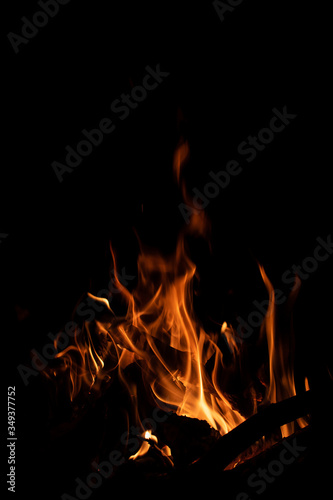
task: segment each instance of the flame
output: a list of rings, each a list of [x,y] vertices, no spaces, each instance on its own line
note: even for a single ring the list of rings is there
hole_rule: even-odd
[[[276,316],[275,293],[272,284],[269,280],[263,266],[259,265],[261,274],[269,295],[269,305],[262,327],[261,332],[266,330],[269,358],[269,368],[270,382],[268,390],[266,393],[266,401],[273,403],[283,400],[296,394],[293,369],[293,364],[289,362],[293,347],[292,345],[293,337],[285,339],[277,332],[276,323]]]
[[[206,331],[196,316],[193,305],[193,284],[197,271],[186,250],[185,232],[207,235],[208,222],[205,213],[193,208],[190,224],[180,235],[174,253],[166,256],[154,250],[144,248],[142,244],[137,263],[138,281],[136,288],[131,292],[117,278],[117,266],[114,250],[110,247],[114,269],[114,284],[127,305],[127,313],[121,317],[115,316],[106,298],[88,296],[106,309],[102,319],[86,322],[74,337],[74,343],[56,355],[61,365],[54,371],[54,376],[62,372],[67,375],[71,402],[88,394],[100,394],[104,384],[117,377],[127,389],[133,403],[135,419],[142,429],[142,444],[139,451],[129,458],[135,459],[146,454],[152,445],[157,448],[157,438],[141,425],[138,384],[127,376],[126,367],[134,362],[139,366],[146,397],[157,407],[172,411],[178,415],[204,420],[223,436],[247,418],[240,410],[226,390],[226,375],[237,371],[241,363],[242,352],[237,335],[231,325],[223,321],[220,333],[228,345],[232,360],[226,365],[219,343],[218,333]],[[260,273],[269,295],[269,306],[260,331],[259,342],[267,341],[269,377],[263,404],[281,401],[296,394],[293,367],[293,353],[294,349],[292,331],[282,332],[277,328],[275,294],[274,289],[263,267],[259,264]],[[189,155],[188,143],[182,141],[174,154],[174,171],[177,182],[181,184],[181,170]],[[260,399],[251,382],[244,391],[251,399],[254,412]],[[290,435],[294,428],[294,422],[281,427],[282,437]],[[296,299],[299,282],[298,277],[290,296],[291,303]],[[184,200],[193,207],[184,182],[182,188]],[[171,451],[166,444],[159,451],[166,457],[171,456]],[[297,422],[301,427],[308,424],[300,418]]]
[[[296,395],[296,390],[294,376],[294,338],[292,328],[284,330],[279,330],[277,326],[275,296],[273,285],[268,278],[263,266],[259,264],[260,272],[269,295],[269,306],[261,328],[261,337],[266,336],[269,356],[269,384],[266,391],[264,403],[275,403]],[[296,274],[295,283],[288,299],[289,303],[293,304],[297,296],[300,285],[300,279]],[[281,431],[282,437],[287,437],[295,431],[295,423],[291,422],[280,427]],[[301,428],[305,427],[308,423],[305,419],[299,418],[297,422]],[[305,379],[305,388],[308,387],[307,379]]]
[[[196,271],[196,267],[186,254],[184,238],[180,238],[175,253],[167,258],[153,251],[143,251],[138,257],[138,286],[131,294],[117,279],[115,282],[128,304],[127,314],[122,318],[115,318],[112,313],[109,321],[86,323],[82,331],[75,339],[75,345],[68,347],[57,355],[63,363],[62,371],[69,371],[71,401],[75,399],[83,389],[98,392],[105,377],[110,376],[116,371],[132,396],[133,401],[137,401],[137,390],[135,382],[128,380],[124,373],[126,367],[134,362],[140,365],[144,384],[148,394],[158,407],[171,410],[180,415],[205,420],[223,435],[245,419],[231,403],[223,388],[223,355],[212,335],[207,333],[196,318],[193,308],[193,281]],[[236,354],[237,345],[230,328],[224,323],[221,329],[230,346],[230,350]],[[208,371],[206,365],[209,360],[213,367]],[[106,309],[111,313],[111,309],[103,298]]]
[[[161,448],[157,446],[158,442],[157,436],[153,435],[151,431],[148,430],[141,434],[142,443],[138,452],[130,456],[128,460],[135,460],[146,455],[151,447],[152,446],[154,447],[155,451],[159,453],[163,460],[166,465],[173,467],[174,464],[171,458],[172,456],[171,450],[169,446],[165,445]]]
[[[150,447],[152,443],[158,443],[158,441],[157,437],[152,434],[151,431],[147,430],[141,436],[143,440],[140,448],[137,453],[136,453],[128,458],[131,460],[135,460],[139,457],[143,456],[148,452]]]
[[[174,153],[173,166],[174,175],[178,185],[180,184],[180,179],[181,171],[182,169],[189,157],[189,146],[188,141],[181,139]],[[186,197],[186,189],[185,184],[183,184],[183,189],[185,189],[183,192],[184,200]]]
[[[306,391],[310,390],[309,381],[308,383],[308,379],[309,378],[305,377],[305,389]]]
[[[186,184],[181,174],[185,165],[189,160],[189,155],[190,153],[188,141],[181,139],[175,151],[173,159],[173,172],[176,181],[181,190],[183,200],[191,212],[190,221],[186,232],[199,236],[208,237],[210,230],[210,222],[204,210],[200,210],[196,207],[195,207],[192,199],[188,192]]]
[[[233,408],[223,393],[218,379],[219,367],[223,362],[222,352],[200,325],[194,315],[192,299],[192,285],[195,272],[195,267],[184,252],[184,242],[180,238],[175,255],[167,259],[156,253],[141,254],[138,261],[139,286],[132,296],[125,321],[110,335],[123,338],[123,343],[128,346],[140,361],[144,376],[145,385],[158,406],[171,408],[178,414],[205,420],[213,427],[224,434],[245,419]],[[210,379],[205,367],[206,361],[215,356],[215,365]],[[123,362],[127,363],[128,351],[124,351],[120,359],[120,368]],[[130,332],[136,333],[136,340],[134,344]]]
[[[69,390],[71,402],[75,397],[80,391],[82,386],[87,386],[89,391],[94,385],[94,390],[97,390],[98,386],[96,383],[98,374],[104,366],[103,356],[97,352],[91,333],[89,324],[85,324],[84,328],[81,332],[78,328],[75,337],[75,345],[69,346],[57,354],[57,358],[64,362],[60,370],[69,372]],[[54,371],[54,377],[58,373]],[[54,345],[57,347],[57,340]]]

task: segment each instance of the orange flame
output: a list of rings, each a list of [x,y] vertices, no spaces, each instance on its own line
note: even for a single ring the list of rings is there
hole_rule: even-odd
[[[158,443],[156,436],[155,436],[150,432],[152,431],[146,430],[142,435],[143,440],[140,448],[137,453],[136,453],[128,458],[131,460],[135,460],[139,457],[144,456],[148,451],[152,442],[157,443]]]
[[[223,357],[221,351],[195,319],[192,301],[192,282],[195,272],[195,267],[185,254],[183,240],[180,238],[175,255],[168,259],[156,254],[140,255],[138,262],[139,280],[139,287],[133,294],[125,321],[111,335],[120,336],[141,361],[146,385],[149,389],[157,405],[166,405],[178,414],[206,420],[223,434],[244,420],[238,412],[233,409],[224,395],[217,379],[217,373]],[[215,364],[211,380],[206,372],[205,363],[215,355]],[[139,341],[132,343],[129,333],[134,328]],[[128,356],[126,350],[120,359],[120,368],[124,359]]]
[[[116,317],[106,299],[90,296],[104,306],[106,312],[101,321],[86,322],[81,330],[75,337],[74,345],[69,346],[57,355],[62,366],[57,371],[68,372],[70,398],[73,402],[82,392],[95,392],[99,394],[104,383],[117,376],[127,388],[134,404],[137,423],[140,423],[137,383],[125,376],[125,368],[132,363],[137,363],[140,367],[146,393],[159,408],[172,410],[177,414],[206,421],[223,436],[246,419],[226,392],[224,383],[226,371],[223,354],[218,345],[217,335],[205,331],[195,314],[193,306],[193,281],[197,270],[186,251],[185,238],[182,232],[173,255],[166,257],[155,251],[142,249],[138,259],[138,284],[132,293],[117,278],[115,254],[111,248],[114,267],[115,285],[127,304],[127,312],[124,317]],[[260,341],[267,339],[269,366],[269,383],[266,390],[264,403],[274,403],[290,397],[296,394],[293,367],[293,339],[291,331],[287,335],[277,330],[275,296],[274,289],[263,267],[258,265],[269,296],[269,305],[260,333]],[[230,350],[234,368],[239,365],[241,353],[235,331],[225,321],[220,328]],[[182,142],[174,155],[174,168],[176,179],[180,184],[181,170],[189,154],[188,143]],[[193,210],[189,231],[204,234],[207,228],[207,220],[203,211]],[[140,449],[131,459],[144,455],[149,449],[152,439],[157,444],[157,438],[141,426],[143,442]],[[287,436],[293,432],[294,424],[290,423],[281,428],[282,435]],[[255,412],[257,396],[252,385],[249,392]],[[289,299],[295,300],[299,286],[298,277]],[[183,195],[186,202],[192,205],[183,183]],[[161,450],[167,458],[172,452],[165,445]],[[298,422],[301,427],[307,423],[299,418]]]
[[[277,325],[276,314],[275,293],[272,284],[268,278],[263,266],[259,264],[260,273],[269,294],[269,305],[261,330],[261,337],[265,333],[267,340],[269,359],[269,384],[266,391],[265,398],[265,402],[274,403],[278,402],[296,395],[296,390],[294,376],[294,338],[292,328],[285,330],[278,330]],[[300,280],[296,274],[294,286],[289,296],[288,300],[293,304],[297,296],[300,285]],[[294,422],[291,422],[281,427],[281,431],[282,437],[287,437],[294,432],[295,428]],[[305,420],[300,418],[297,421],[301,428],[308,424]],[[308,387],[307,378],[305,381],[305,388]]]
[[[193,200],[188,193],[186,184],[181,175],[183,168],[188,161],[190,152],[188,142],[182,139],[181,139],[175,151],[173,161],[173,168],[174,176],[178,185],[181,189],[182,196],[185,203],[191,212],[190,222],[187,231],[193,235],[195,235],[207,237],[210,230],[210,222],[204,210],[200,210],[194,206]]]
[[[125,318],[116,318],[110,314],[110,322],[95,321],[93,326],[89,322],[75,340],[75,345],[69,347],[58,354],[58,358],[63,361],[63,370],[68,369],[70,374],[70,396],[72,401],[86,387],[89,391],[100,390],[102,381],[116,369],[120,378],[127,387],[132,396],[136,400],[136,386],[125,378],[124,369],[131,363],[136,362],[141,366],[144,383],[148,392],[158,406],[172,410],[178,414],[205,420],[223,435],[244,420],[243,416],[233,407],[223,389],[223,354],[213,339],[201,326],[194,314],[192,298],[192,286],[196,268],[186,254],[184,244],[184,238],[180,238],[174,255],[166,258],[155,252],[141,253],[138,259],[138,286],[131,295],[116,279],[116,283],[128,303],[128,310]],[[221,328],[234,354],[237,348],[232,332],[225,324]],[[209,360],[213,361],[213,369],[208,373],[205,365]],[[95,297],[99,302],[103,301],[110,312],[111,310],[106,300]],[[97,340],[98,347],[94,346],[93,337]]]

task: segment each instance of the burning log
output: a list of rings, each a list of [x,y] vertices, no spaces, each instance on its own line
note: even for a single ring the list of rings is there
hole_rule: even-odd
[[[223,498],[230,500],[248,500],[260,493],[260,498],[272,500],[281,498],[284,491],[293,491],[295,495],[306,499],[309,485],[314,485],[318,476],[315,466],[319,458],[314,452],[313,444],[314,434],[312,426],[308,426],[251,457],[231,470],[222,470],[228,460],[225,455],[234,456],[230,450],[234,443],[240,449],[244,447],[236,442],[242,438],[233,433],[229,450],[224,455],[223,450],[219,449],[220,455],[207,452],[204,464],[201,458],[188,468],[178,463],[174,468],[169,468],[162,462],[160,453],[154,453],[153,446],[146,455],[135,461],[128,461],[121,466],[110,485],[110,494],[116,491],[121,494],[128,477],[132,479],[133,491],[126,490],[127,493],[135,494],[139,488],[145,491],[145,498],[156,498],[156,492],[163,492],[165,497],[177,494],[176,498],[181,498],[183,494],[196,498],[199,488],[204,488],[208,483],[211,490],[219,488],[223,491]],[[303,408],[307,412],[309,396],[300,405],[299,410],[294,407],[294,400],[290,402],[283,408],[278,409],[283,415],[283,421],[287,419],[288,415],[292,416],[301,413]],[[251,429],[245,429],[242,423],[242,434],[248,432],[251,436]],[[194,421],[194,425],[199,429],[202,421]],[[181,421],[182,424],[189,423],[191,419]],[[306,481],[303,481],[303,475],[306,470]],[[279,421],[278,415],[272,419]],[[272,408],[277,411],[275,403]],[[245,446],[252,440],[248,439]],[[265,416],[267,410],[262,410]],[[221,437],[222,445],[225,440]],[[304,494],[299,494],[301,489]]]
[[[244,463],[231,470],[225,470],[227,466],[263,436],[268,436],[285,424],[302,417],[312,411],[313,394],[308,391],[281,402],[269,405],[224,436],[217,438],[218,433],[208,426],[207,422],[173,415],[162,425],[159,431],[168,441],[171,446],[172,454],[175,460],[172,468],[166,466],[162,459],[162,455],[152,445],[147,454],[136,460],[127,461],[119,470],[116,478],[116,483],[122,484],[125,477],[135,477],[137,481],[147,481],[151,484],[172,490],[180,484],[187,487],[190,483],[193,487],[201,478],[210,477],[212,481],[223,478],[223,483],[236,478],[236,488],[238,483],[237,476],[242,477],[243,471],[251,470],[256,464],[270,460],[272,450],[287,447],[285,442],[293,443],[295,434],[265,449],[258,450],[258,454],[250,456]],[[298,432],[310,439],[314,429],[309,426]],[[184,452],[188,459],[191,454],[196,457],[189,466],[184,459]],[[191,450],[183,451],[186,444],[195,448]],[[232,489],[235,484],[229,485]],[[227,474],[232,473],[232,478]],[[185,435],[189,436],[182,440]]]
[[[219,469],[223,469],[239,455],[262,437],[272,432],[283,425],[311,413],[313,398],[311,391],[307,391],[299,395],[294,396],[286,400],[276,403],[270,405],[249,418],[234,429],[219,439],[208,453],[191,465],[190,468],[193,473],[203,468],[217,464]]]

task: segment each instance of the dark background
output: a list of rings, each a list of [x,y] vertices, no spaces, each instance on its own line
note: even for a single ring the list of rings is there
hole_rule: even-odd
[[[11,31],[20,35],[23,15],[30,19],[39,8],[36,1],[5,2],[3,102],[4,120],[3,164],[1,170],[1,232],[9,235],[0,243],[0,256],[5,378],[7,385],[17,385],[17,427],[23,442],[29,433],[37,440],[48,419],[46,406],[40,402],[38,381],[24,386],[16,368],[19,363],[29,363],[29,350],[45,346],[47,332],[56,332],[69,320],[76,303],[85,291],[96,292],[108,284],[110,263],[109,240],[115,249],[120,267],[135,275],[138,246],[133,227],[146,243],[167,253],[173,250],[178,232],[184,224],[177,205],[183,200],[172,176],[172,156],[181,135],[190,142],[190,160],[184,173],[189,187],[204,188],[210,170],[217,172],[231,159],[240,159],[237,150],[239,143],[269,124],[273,107],[297,114],[297,118],[250,164],[242,157],[243,172],[206,208],[212,223],[212,256],[203,241],[191,241],[191,252],[202,277],[198,313],[221,322],[236,312],[244,317],[253,309],[252,300],[266,297],[255,260],[262,262],[275,287],[282,287],[281,274],[313,253],[318,235],[325,239],[331,233],[330,170],[325,151],[325,118],[326,51],[320,28],[325,13],[319,7],[305,8],[301,2],[245,0],[221,21],[211,1],[155,2],[80,2],[72,0],[16,54],[5,36]],[[303,284],[294,314],[300,371],[311,375],[331,360],[331,256]],[[123,121],[115,117],[116,129],[60,184],[50,164],[54,161],[64,162],[66,145],[74,147],[82,138],[81,129],[94,129],[102,118],[111,117],[110,104],[144,79],[146,65],[157,66],[171,74]],[[24,471],[28,457],[17,452]],[[18,488],[24,491],[25,483],[18,476]]]

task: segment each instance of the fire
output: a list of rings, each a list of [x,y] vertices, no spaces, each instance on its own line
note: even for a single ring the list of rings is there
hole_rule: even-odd
[[[138,452],[128,458],[131,460],[135,460],[139,457],[144,456],[148,451],[152,443],[158,443],[158,439],[150,432],[152,431],[146,430],[142,435],[142,440],[143,438],[142,444]]]
[[[193,235],[199,235],[207,238],[210,231],[210,222],[204,210],[199,210],[194,205],[192,198],[188,193],[186,184],[182,176],[183,169],[189,158],[189,146],[187,141],[181,139],[174,154],[173,163],[173,171],[174,177],[181,191],[183,199],[188,208],[190,209],[191,213],[190,221],[187,228],[187,232]]]
[[[152,434],[152,432],[148,430],[141,434],[142,443],[141,446],[137,453],[129,457],[129,460],[135,460],[145,455],[149,452],[151,445],[157,453],[162,457],[165,464],[172,467],[174,466],[172,459],[170,457],[172,456],[170,448],[166,444],[161,448],[157,446],[158,440],[156,436]]]
[[[265,403],[275,403],[296,395],[296,390],[294,376],[294,338],[292,328],[285,330],[278,330],[277,325],[276,315],[275,294],[274,289],[262,265],[259,265],[261,275],[269,295],[269,306],[261,328],[261,337],[265,336],[267,340],[269,360],[269,384],[266,391],[265,398]],[[296,299],[300,285],[300,279],[296,276],[294,286],[288,299],[292,306]],[[282,437],[287,437],[295,431],[295,422],[291,422],[281,427],[281,431]],[[298,419],[297,421],[300,427],[305,427],[308,423],[303,419]],[[308,387],[307,379],[304,380],[305,388]]]
[[[172,255],[165,256],[155,250],[142,247],[137,261],[138,281],[136,288],[131,292],[124,287],[117,278],[117,263],[112,247],[111,252],[114,267],[115,285],[127,305],[127,313],[120,318],[115,315],[106,299],[89,296],[105,307],[106,313],[102,320],[86,322],[75,337],[74,343],[58,354],[60,366],[55,372],[68,374],[69,391],[72,402],[82,394],[93,392],[99,394],[103,386],[117,377],[122,381],[131,396],[138,425],[141,421],[137,383],[126,376],[126,367],[135,362],[139,367],[147,397],[157,407],[170,410],[178,415],[205,420],[223,436],[246,419],[225,389],[225,374],[229,369],[229,374],[240,366],[242,353],[235,330],[224,321],[220,331],[227,343],[232,357],[231,365],[226,368],[223,354],[218,345],[218,333],[205,331],[195,313],[193,305],[193,283],[198,270],[187,254],[185,232],[180,234],[176,248]],[[293,336],[278,331],[276,323],[276,310],[274,289],[263,267],[258,266],[269,295],[269,306],[260,332],[259,341],[267,340],[269,368],[269,378],[263,404],[278,402],[296,394],[293,369]],[[174,160],[175,176],[180,184],[181,178],[181,169],[189,154],[188,143],[182,142],[176,152]],[[194,211],[187,231],[198,232],[203,235],[207,228],[207,221],[204,211]],[[134,459],[146,454],[152,445],[157,446],[157,437],[142,427],[142,444],[140,450],[129,458]],[[282,436],[287,436],[293,431],[294,423],[281,427]],[[258,397],[252,386],[250,390],[254,411]],[[290,297],[291,302],[295,300],[298,287],[297,281]],[[166,445],[160,451],[167,457],[171,455],[171,450]],[[183,195],[190,206],[190,200],[183,183]],[[307,424],[299,420],[300,427]]]
[[[177,414],[205,420],[213,427],[224,434],[244,420],[237,410],[233,409],[223,392],[218,379],[220,366],[223,362],[223,355],[217,345],[203,329],[195,317],[192,300],[192,287],[196,268],[185,254],[184,241],[180,239],[175,254],[167,259],[155,253],[141,254],[138,261],[139,285],[130,298],[127,316],[122,323],[110,332],[111,337],[121,339],[120,343],[126,347],[119,360],[119,368],[125,367],[133,356],[140,361],[146,387],[152,396],[157,406],[173,409]],[[214,366],[212,376],[208,375],[205,365],[210,358],[214,358]],[[136,337],[135,343],[132,335]]]
[[[233,407],[223,389],[223,355],[212,335],[203,330],[193,311],[193,281],[196,271],[196,267],[186,254],[184,238],[180,238],[175,252],[172,256],[164,257],[156,252],[146,251],[140,254],[138,261],[138,285],[132,294],[116,280],[116,284],[128,304],[127,314],[122,318],[116,318],[106,300],[95,297],[97,301],[103,300],[110,314],[110,321],[104,322],[85,323],[83,330],[75,337],[75,344],[58,353],[58,358],[63,362],[62,371],[69,371],[70,396],[73,401],[85,389],[89,391],[99,391],[103,380],[116,372],[128,389],[134,401],[137,397],[137,390],[134,383],[125,379],[124,370],[129,364],[135,362],[139,364],[147,392],[158,407],[170,409],[179,415],[205,420],[222,434],[226,433],[244,420],[243,416]],[[232,351],[236,354],[236,343],[230,328],[223,324],[222,329]],[[213,364],[209,374],[206,365],[209,360]],[[99,343],[98,348],[94,345],[93,336],[96,340],[96,332]]]

